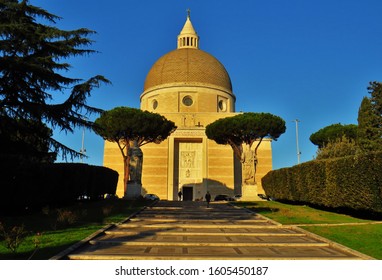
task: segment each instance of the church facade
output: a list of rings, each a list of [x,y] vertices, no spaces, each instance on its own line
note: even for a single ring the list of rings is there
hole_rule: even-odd
[[[230,77],[224,66],[215,57],[199,48],[199,38],[192,24],[188,13],[186,21],[177,39],[177,48],[158,59],[147,74],[140,100],[140,109],[161,114],[176,124],[177,128],[173,134],[160,144],[148,144],[141,147],[143,154],[142,187],[142,194],[151,193],[158,195],[161,199],[178,200],[178,191],[182,191],[184,200],[197,200],[203,198],[208,190],[213,197],[219,194],[233,195],[242,193],[242,163],[234,157],[232,148],[228,145],[219,145],[208,139],[205,134],[205,127],[216,120],[235,115],[235,104],[236,98],[233,92]],[[252,187],[256,193],[264,193],[261,184],[261,178],[272,169],[272,158],[271,141],[264,139],[260,145],[257,155],[258,163],[256,173],[256,180],[257,184]],[[120,176],[117,191],[118,197],[123,197],[123,164],[121,155],[116,144],[106,141],[104,151],[104,165],[119,172]]]

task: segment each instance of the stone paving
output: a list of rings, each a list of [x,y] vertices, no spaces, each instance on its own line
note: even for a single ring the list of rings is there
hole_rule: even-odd
[[[212,203],[208,209],[205,202],[183,202],[159,201],[156,205],[147,208],[124,222],[109,228],[76,250],[68,254],[65,258],[74,259],[91,259],[172,260],[246,259],[368,259],[369,257],[309,233],[297,227],[284,226],[255,213],[223,203]]]

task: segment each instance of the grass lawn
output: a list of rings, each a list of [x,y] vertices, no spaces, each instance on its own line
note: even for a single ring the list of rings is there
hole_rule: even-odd
[[[62,251],[71,245],[83,239],[108,224],[119,222],[132,213],[144,206],[145,202],[131,202],[123,200],[106,200],[94,202],[82,202],[70,207],[55,209],[44,208],[39,212],[14,216],[0,216],[0,221],[8,230],[15,226],[23,226],[23,231],[25,238],[17,249],[17,253],[13,253],[7,248],[4,240],[0,240],[0,259],[48,259]],[[352,223],[365,223],[371,220],[357,218],[346,215],[319,210],[306,206],[284,204],[273,201],[262,201],[260,202],[237,202],[237,206],[246,207],[285,225],[300,225],[304,224],[303,228],[317,234],[378,259],[382,259],[382,224],[354,225],[344,225],[338,226],[333,224]],[[316,226],[316,224],[331,224],[334,226]]]
[[[11,232],[13,227],[22,227],[23,236],[24,238],[17,249],[16,254],[6,248],[6,242],[0,239],[0,259],[48,259],[62,251],[71,245],[83,239],[108,224],[119,222],[145,205],[146,202],[135,202],[123,200],[104,200],[92,202],[88,201],[84,202],[80,202],[70,207],[55,209],[44,208],[39,212],[16,216],[4,215],[0,216],[0,221],[5,227],[7,232]]]
[[[337,226],[325,227],[323,226],[319,227],[311,226],[302,228],[324,237],[341,244],[358,251],[373,257],[377,259],[382,260],[382,224],[372,224],[368,225],[342,226]]]
[[[258,202],[240,202],[234,203],[239,206],[248,208],[253,210],[258,213],[268,217],[276,221],[285,225],[294,224],[314,224],[327,223],[331,224],[342,223],[347,223],[366,222],[371,220],[367,220],[353,217],[348,215],[325,211],[317,209],[302,205],[294,205],[286,204],[274,201],[260,201]]]
[[[236,205],[250,209],[285,225],[311,224],[313,226],[302,226],[302,228],[363,253],[371,256],[377,259],[382,259],[382,224],[352,225],[344,225],[334,226],[334,224],[359,223],[376,222],[370,220],[353,217],[348,215],[324,211],[316,209],[306,206],[285,204],[273,201],[262,201],[258,202],[237,202]],[[331,226],[314,226],[314,224],[333,224]]]

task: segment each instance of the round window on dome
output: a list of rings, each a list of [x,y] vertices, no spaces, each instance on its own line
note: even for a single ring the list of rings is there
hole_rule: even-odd
[[[227,109],[227,102],[224,100],[220,100],[218,103],[219,110],[225,112]]]
[[[193,103],[193,99],[189,96],[185,96],[182,101],[182,103],[186,106],[191,106]]]
[[[155,98],[152,102],[152,108],[155,110],[158,106],[158,102]]]

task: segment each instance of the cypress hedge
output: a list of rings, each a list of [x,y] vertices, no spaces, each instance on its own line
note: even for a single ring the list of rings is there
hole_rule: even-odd
[[[2,158],[0,161],[0,183],[1,189],[0,204],[0,208],[5,209],[19,209],[45,206],[46,205],[58,205],[71,203],[85,196],[90,199],[98,199],[107,194],[115,195],[118,179],[118,173],[111,169],[104,167],[73,163],[35,164],[28,162],[10,160],[6,161]]]
[[[344,157],[335,159],[315,160],[294,166],[290,168],[285,168],[269,172],[262,180],[262,185],[267,195],[276,199],[331,208],[338,208],[375,213],[382,213],[382,152],[373,152],[375,153],[360,154],[353,156]]]

